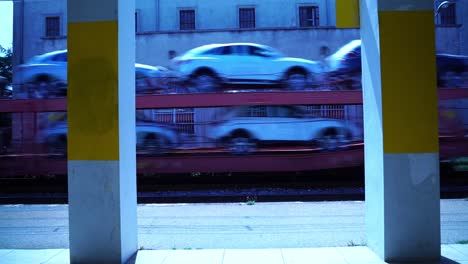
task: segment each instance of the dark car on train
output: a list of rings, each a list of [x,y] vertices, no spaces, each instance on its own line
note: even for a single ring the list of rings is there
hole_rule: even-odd
[[[437,69],[437,78],[439,87],[453,88],[462,87],[468,87],[468,56],[456,55],[450,54],[440,53],[436,55]]]
[[[7,99],[11,98],[12,94],[12,89],[6,77],[0,76],[0,99]]]
[[[340,90],[359,89],[362,87],[361,80],[362,73],[361,62],[361,40],[353,40],[340,48],[333,54],[326,58],[327,79],[330,84]],[[436,53],[437,77],[437,83],[439,88],[451,88],[468,87],[468,56],[456,55],[444,53]]]

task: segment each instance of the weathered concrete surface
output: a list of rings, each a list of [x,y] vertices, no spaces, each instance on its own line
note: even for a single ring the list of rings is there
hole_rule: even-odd
[[[240,204],[236,203],[222,204],[143,204],[138,206],[138,220],[139,246],[145,249],[250,248],[280,248],[323,247],[357,245],[366,245],[366,236],[364,226],[364,202],[348,202],[300,202]],[[0,207],[0,249],[13,249],[68,248],[68,205],[5,205]],[[468,201],[459,200],[441,200],[441,223],[443,244],[456,243],[462,240],[468,240]]]

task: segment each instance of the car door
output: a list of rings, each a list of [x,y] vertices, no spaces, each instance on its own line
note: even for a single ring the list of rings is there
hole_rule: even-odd
[[[245,59],[244,52],[242,46],[238,45],[227,45],[217,49],[215,52],[219,62],[216,69],[222,77],[226,78],[231,82],[242,82],[245,78],[245,74],[250,70],[245,68],[247,64]]]
[[[233,62],[235,62],[238,55],[235,52],[232,46],[226,45],[207,50],[198,57],[204,58],[199,60],[199,64],[198,67],[207,67],[214,70],[220,77],[228,79],[232,78],[234,73],[233,66]]]
[[[275,106],[270,108],[270,115],[274,117],[273,124],[270,128],[274,131],[275,139],[273,140],[286,141],[300,141],[307,140],[308,136],[307,125],[304,121],[303,114],[294,107],[290,106]]]
[[[230,66],[231,77],[230,78],[232,82],[245,83],[257,82],[259,73],[261,69],[258,68],[258,62],[255,57],[250,56],[249,49],[248,45],[232,45],[233,54],[227,62]]]
[[[271,75],[272,71],[271,69],[273,65],[272,63],[272,59],[269,55],[268,51],[260,47],[252,45],[237,45],[236,49],[239,55],[236,59],[235,64],[235,68],[237,79],[241,81],[249,83],[252,82],[262,82],[275,79]]]

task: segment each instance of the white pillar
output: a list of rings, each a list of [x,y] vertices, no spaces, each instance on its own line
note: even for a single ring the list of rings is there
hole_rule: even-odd
[[[135,132],[135,68],[134,0],[68,0],[68,161],[70,258],[71,263],[124,263],[137,252],[136,165]]]
[[[361,0],[360,5],[362,49],[363,90],[364,102],[366,224],[368,240],[367,245],[386,261],[404,262],[409,260],[426,262],[440,259],[440,200],[438,145],[437,99],[433,0]]]

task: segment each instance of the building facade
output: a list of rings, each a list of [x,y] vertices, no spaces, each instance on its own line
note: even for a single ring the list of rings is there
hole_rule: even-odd
[[[300,26],[304,27],[311,26],[317,27],[322,26],[331,26],[335,25],[334,1],[320,0],[316,1],[306,0],[296,0],[288,1],[278,0],[258,1],[245,0],[223,1],[197,0],[176,0],[172,1],[164,0],[142,0],[137,2],[136,10],[139,22],[137,28],[138,31],[144,32],[186,30],[217,30],[247,28],[297,27]],[[279,16],[277,10],[282,10]]]
[[[201,0],[136,0],[135,25],[137,46],[136,57],[138,62],[153,65],[168,65],[171,58],[192,48],[203,44],[233,42],[253,42],[272,46],[291,56],[317,60],[335,51],[341,46],[353,39],[360,38],[359,29],[336,29],[335,0],[241,0],[223,1]],[[66,48],[67,24],[67,15],[66,0],[22,0],[14,2],[14,38],[15,64],[23,63],[33,56],[42,53]],[[437,13],[434,19],[437,25],[437,48],[439,52],[468,55],[468,30],[466,24],[468,16],[467,0],[458,0],[446,1],[436,0],[433,5]]]
[[[244,41],[260,43],[273,46],[290,55],[312,59],[320,58],[320,47],[332,45],[328,50],[335,49],[348,41],[360,37],[357,29],[335,33],[335,1],[323,0],[316,1],[308,0],[296,0],[286,1],[278,0],[256,1],[246,0],[224,1],[196,0],[140,0],[136,2],[135,19],[135,27],[137,42],[137,62],[155,65],[168,65],[170,58],[196,46],[210,43]],[[35,55],[50,51],[66,48],[67,25],[66,0],[49,0],[43,1],[23,0],[15,2],[14,11],[14,47],[16,58],[15,64],[22,64]],[[308,44],[307,52],[302,48],[303,44]],[[281,15],[277,14],[277,10],[281,10]]]

